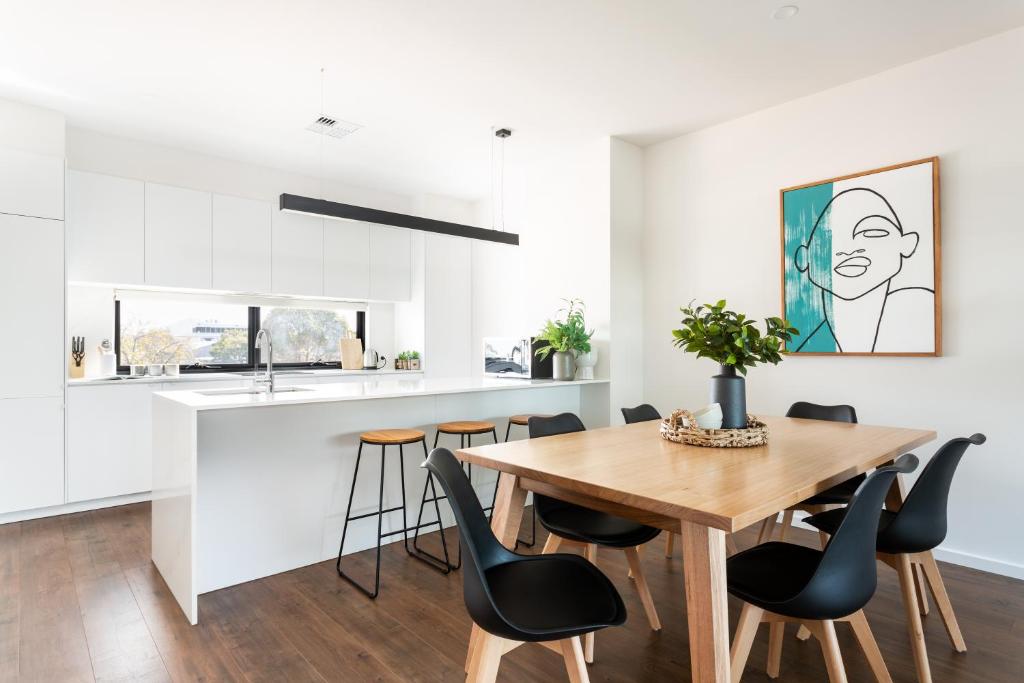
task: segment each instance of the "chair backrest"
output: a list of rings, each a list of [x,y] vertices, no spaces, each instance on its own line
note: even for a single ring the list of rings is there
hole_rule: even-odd
[[[854,423],[858,422],[854,406],[846,405],[827,406],[801,401],[792,404],[786,414],[787,417]]]
[[[446,494],[456,519],[466,559],[466,567],[464,571],[464,594],[467,610],[475,623],[482,625],[506,623],[495,606],[487,580],[486,571],[497,565],[513,561],[517,556],[501,545],[491,530],[478,498],[460,463],[447,448],[434,448],[423,465],[438,479]]]
[[[877,469],[859,486],[846,509],[844,519],[827,544],[815,573],[804,588],[788,605],[786,613],[807,618],[832,619],[849,615],[861,609],[872,598],[877,585],[876,562],[876,544],[880,515],[887,492],[898,474],[911,472],[917,467],[918,459],[914,454],[906,454],[898,459],[893,465]]]
[[[947,514],[948,498],[953,477],[960,461],[969,445],[982,445],[987,440],[983,434],[977,433],[969,437],[954,438],[943,445],[926,465],[893,520],[879,537],[879,550],[887,552],[924,552],[937,547],[945,538],[947,531]]]
[[[659,413],[651,404],[642,404],[632,408],[621,408],[622,415],[626,424],[631,424],[641,422],[657,420],[662,419]]]
[[[586,429],[579,417],[569,411],[551,417],[531,416],[528,422],[529,438],[536,438],[561,434],[585,431]]]

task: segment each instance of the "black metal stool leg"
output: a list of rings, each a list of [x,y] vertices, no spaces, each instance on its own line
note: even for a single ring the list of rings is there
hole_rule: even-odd
[[[505,438],[505,442],[509,441],[510,432],[512,424],[512,423],[513,422],[509,421],[507,426]]]
[[[381,476],[379,489],[378,508],[376,513],[369,513],[352,517],[351,510],[360,462],[363,443],[361,441],[357,456],[357,461],[353,479],[353,483],[347,508],[346,517],[343,528],[342,540],[336,565],[338,574],[370,598],[374,599],[379,595],[380,579],[382,524],[384,511],[383,504],[385,448],[382,444],[381,465]],[[341,570],[341,561],[348,522],[376,515],[378,520],[377,529],[375,579],[373,592],[369,590]]]
[[[442,521],[439,502],[445,496],[438,496],[433,476],[428,472],[424,485],[424,490],[418,515],[413,538],[413,550],[408,553],[431,567],[446,574],[461,567],[461,549],[460,549],[458,561],[455,565],[451,563]],[[443,553],[443,559],[436,556],[418,546],[418,536],[421,528],[433,526],[434,524],[438,525]],[[435,508],[436,521],[423,523],[422,517],[425,504],[432,502]],[[425,440],[422,442],[425,455],[427,455]],[[428,488],[431,492],[431,497],[427,498]]]

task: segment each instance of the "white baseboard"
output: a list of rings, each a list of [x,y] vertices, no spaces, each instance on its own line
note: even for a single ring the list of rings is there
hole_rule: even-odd
[[[1024,566],[1010,562],[978,555],[940,546],[933,551],[935,558],[942,561],[1016,579],[1024,580]],[[801,521],[810,514],[797,510],[794,515],[794,525],[800,528],[812,531],[817,530]]]
[[[75,513],[147,501],[151,500],[151,492],[138,493],[95,500],[84,501],[43,508],[13,512],[0,515],[0,524],[4,524],[41,518]]]

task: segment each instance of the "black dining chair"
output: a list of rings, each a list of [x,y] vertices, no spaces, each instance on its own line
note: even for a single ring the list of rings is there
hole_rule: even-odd
[[[823,550],[782,542],[768,542],[738,553],[726,561],[728,591],[744,602],[731,649],[733,681],[739,681],[760,622],[770,623],[768,676],[778,677],[785,623],[800,623],[818,638],[825,658],[829,679],[833,683],[846,682],[845,672],[834,626],[835,621],[849,621],[877,681],[892,683],[863,611],[864,607],[874,594],[877,583],[875,541],[883,502],[897,475],[913,471],[919,462],[916,456],[907,453],[890,466],[880,468],[867,477],[851,498],[844,518]]]
[[[432,451],[424,465],[441,484],[453,509],[463,547],[467,550],[463,584],[465,605],[471,618],[482,631],[481,636],[471,641],[467,681],[495,681],[502,655],[518,644],[533,642],[544,644],[562,655],[571,681],[589,681],[579,636],[626,622],[626,608],[615,587],[597,567],[578,556],[569,554],[521,555],[506,549],[493,534],[478,498],[460,464],[448,449],[438,448]]]
[[[966,646],[932,551],[946,537],[948,499],[953,477],[968,446],[985,444],[986,437],[978,432],[971,436],[952,439],[942,446],[923,469],[915,484],[898,510],[883,510],[878,524],[877,545],[878,558],[897,571],[920,683],[931,682],[931,675],[916,593],[924,591],[924,585],[915,588],[919,567],[930,587],[953,647],[958,652],[966,652]],[[807,523],[827,534],[835,534],[848,514],[848,508],[826,511],[805,519]]]
[[[833,506],[847,504],[858,487],[864,481],[865,475],[861,474],[784,510],[779,539],[783,541],[792,525],[794,511],[801,511],[813,514],[827,510]],[[849,423],[858,423],[855,407],[847,405],[839,405],[829,406],[800,401],[793,404],[786,413],[786,417]],[[771,516],[764,521],[758,537],[758,544],[771,540],[776,523],[776,516]],[[821,540],[822,546],[827,541],[823,534]]]
[[[534,494],[534,507],[541,525],[550,532],[542,553],[554,553],[564,542],[583,546],[586,558],[596,565],[598,546],[620,549],[624,551],[637,590],[651,628],[656,631],[661,629],[660,621],[641,566],[638,547],[650,541],[660,533],[659,529],[606,513],[545,496]],[[573,413],[564,413],[549,417],[532,416],[528,426],[531,439],[585,431],[582,421]],[[586,663],[592,663],[594,655],[594,638],[592,633],[583,638]]]

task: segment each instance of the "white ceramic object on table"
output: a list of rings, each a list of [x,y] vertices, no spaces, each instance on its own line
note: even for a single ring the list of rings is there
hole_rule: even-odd
[[[703,429],[718,429],[722,427],[723,415],[721,405],[717,403],[713,403],[693,413],[698,426]]]
[[[588,353],[577,354],[576,361],[576,379],[583,380],[594,379],[594,367],[598,360],[598,353],[596,349],[592,348]]]
[[[147,368],[147,374],[150,376],[161,376],[163,373],[163,364],[149,364]]]
[[[169,376],[176,377],[180,375],[180,364],[165,364],[162,366],[163,376]]]

